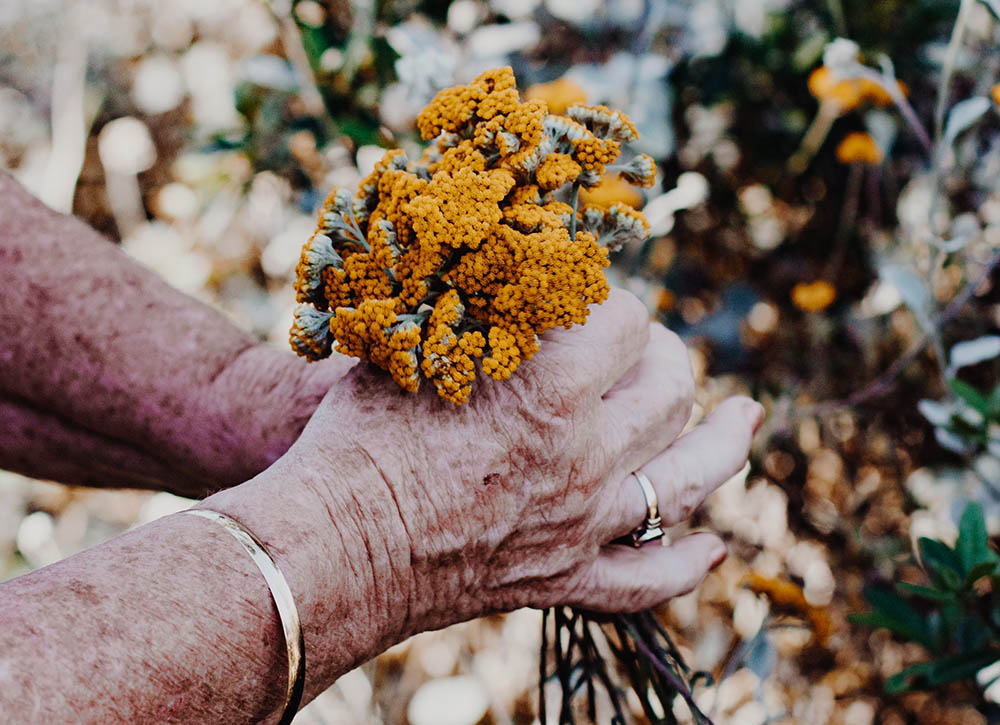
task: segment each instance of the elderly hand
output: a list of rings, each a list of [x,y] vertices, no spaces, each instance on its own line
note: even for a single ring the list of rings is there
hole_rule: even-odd
[[[702,424],[679,438],[690,408],[692,384],[684,346],[661,326],[650,324],[643,306],[627,293],[615,292],[585,326],[547,334],[540,352],[505,383],[485,381],[466,405],[457,408],[428,389],[416,396],[404,392],[366,365],[353,368],[323,400],[298,441],[276,463],[246,483],[219,492],[197,505],[230,515],[261,540],[289,586],[302,624],[306,659],[305,702],[346,672],[411,634],[495,611],[567,603],[595,610],[624,611],[646,608],[692,588],[725,551],[718,537],[695,533],[665,548],[652,541],[639,549],[611,543],[646,519],[645,497],[629,472],[641,468],[654,483],[667,525],[688,516],[707,493],[742,467],[761,408],[745,398],[726,401]],[[23,675],[0,695],[0,710],[17,720],[256,722],[277,719],[286,693],[288,656],[269,586],[241,545],[218,525],[184,514],[162,518],[62,562],[2,584],[0,665]],[[226,373],[258,367],[243,356]]]
[[[415,396],[400,391],[366,365],[353,369],[322,403],[288,457],[320,474],[341,469],[359,450],[377,475],[376,482],[338,479],[314,484],[328,511],[360,511],[351,524],[386,566],[373,565],[374,583],[399,636],[456,622],[494,611],[568,603],[595,610],[634,612],[691,590],[726,553],[721,539],[709,533],[693,534],[665,547],[653,541],[638,549],[609,542],[635,529],[645,520],[646,500],[630,472],[641,468],[655,485],[665,526],[688,518],[705,496],[743,467],[754,431],[764,413],[760,405],[746,398],[727,399],[701,425],[679,438],[692,406],[693,382],[685,346],[675,335],[650,320],[644,307],[634,296],[616,289],[604,305],[593,308],[586,326],[547,333],[539,353],[508,382],[484,381],[467,405],[456,407],[427,390]]]

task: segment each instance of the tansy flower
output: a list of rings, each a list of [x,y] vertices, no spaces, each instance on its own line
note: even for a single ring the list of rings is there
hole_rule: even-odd
[[[621,144],[635,138],[635,128],[624,114],[604,107],[573,106],[573,118],[551,115],[540,100],[521,102],[509,67],[481,73],[470,85],[442,90],[417,118],[421,134],[431,143],[416,161],[398,151],[389,151],[354,193],[336,188],[320,208],[317,230],[302,248],[294,287],[300,303],[289,338],[294,350],[312,361],[336,351],[365,359],[386,370],[404,390],[416,392],[421,380],[429,380],[441,397],[459,404],[469,399],[479,369],[495,379],[506,379],[539,349],[539,336],[551,328],[584,323],[590,306],[606,300],[608,250],[649,234],[643,215],[612,197],[606,207],[579,206],[582,188],[599,185],[601,173],[621,154]],[[640,184],[651,183],[654,164],[641,155],[616,168],[622,177]],[[610,180],[620,191],[626,185],[618,178]]]
[[[816,280],[811,282],[801,282],[795,285],[791,292],[791,298],[794,305],[805,312],[814,312],[821,311],[833,303],[836,297],[836,290],[834,286],[825,280]]]
[[[299,262],[296,268],[296,281],[295,285],[296,301],[301,303],[309,301],[314,302],[325,308],[326,300],[322,292],[324,284],[322,276],[323,270],[330,266],[336,269],[343,269],[343,260],[338,253],[334,250],[332,240],[327,236],[317,231],[302,248]]]
[[[876,165],[880,163],[883,157],[882,152],[871,135],[864,132],[851,132],[839,143],[836,149],[837,160],[845,164],[849,164],[858,162]]]
[[[330,331],[330,323],[333,313],[329,311],[322,311],[310,304],[306,303],[298,305],[294,314],[294,322],[290,332],[290,344],[296,352],[310,360],[320,359],[329,355],[333,338]]]
[[[536,169],[536,179],[540,188],[546,190],[554,190],[576,179],[582,171],[582,167],[567,154],[557,153],[549,153]]]
[[[618,167],[618,174],[621,179],[632,185],[648,188],[653,186],[656,176],[656,168],[655,161],[649,156],[645,154],[639,154],[632,159],[629,163]]]
[[[606,209],[599,206],[585,206],[580,216],[580,228],[596,237],[598,245],[611,251],[616,251],[630,242],[645,240],[649,235],[649,226],[642,213],[625,204],[617,203]]]
[[[549,112],[553,114],[563,114],[570,106],[586,102],[586,93],[580,86],[570,79],[563,77],[547,83],[536,84],[528,87],[525,92],[525,99],[530,100],[539,100],[546,104]]]
[[[567,110],[566,115],[592,132],[599,139],[609,139],[619,144],[632,142],[638,139],[638,133],[636,127],[626,115],[620,111],[611,109],[603,105],[589,106],[579,104],[571,107]]]

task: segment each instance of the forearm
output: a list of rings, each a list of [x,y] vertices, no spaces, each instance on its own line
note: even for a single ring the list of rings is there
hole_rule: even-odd
[[[144,485],[196,496],[245,480],[262,470],[289,447],[331,382],[346,370],[346,360],[309,368],[290,353],[262,346],[214,310],[172,288],[78,220],[51,212],[5,174],[0,173],[0,276],[4,286],[0,308],[0,396],[6,432],[16,429],[33,437],[33,444],[17,446],[12,438],[0,436],[0,465],[34,475],[52,476],[54,467],[63,480],[110,485]],[[52,450],[54,440],[79,441],[97,457],[82,457],[68,448],[60,465],[30,452]],[[55,427],[34,427],[40,415],[55,421]],[[89,441],[109,441],[107,456]]]
[[[240,544],[217,524],[193,516],[175,515],[141,528],[50,567],[0,585],[0,712],[15,722],[242,722],[274,721],[285,691],[287,664],[280,622],[264,579]],[[289,584],[302,620],[307,658],[306,700],[317,695],[341,674],[384,649],[402,636],[385,601],[405,602],[405,593],[393,589],[392,554],[362,521],[392,521],[391,503],[373,496],[364,509],[325,494],[320,503],[295,473],[280,464],[256,479],[204,501],[204,506],[232,515],[261,538]],[[343,467],[360,477],[364,463]]]
[[[152,489],[168,489],[193,495],[197,494],[198,482],[203,473],[191,471],[189,480],[183,478],[183,465],[175,461],[168,463],[158,459],[135,444],[86,429],[72,421],[39,409],[26,402],[0,398],[0,468],[23,472],[38,478],[60,481],[71,485]]]

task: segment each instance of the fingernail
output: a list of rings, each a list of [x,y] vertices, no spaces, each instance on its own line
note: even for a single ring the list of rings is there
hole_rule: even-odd
[[[724,544],[720,544],[716,550],[709,570],[713,570],[719,566],[725,559],[728,553],[726,546]]]
[[[751,401],[746,408],[746,414],[749,421],[751,422],[754,432],[756,432],[764,419],[765,411],[764,407],[759,403],[755,401]]]

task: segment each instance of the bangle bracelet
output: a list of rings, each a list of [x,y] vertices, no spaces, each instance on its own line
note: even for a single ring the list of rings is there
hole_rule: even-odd
[[[305,673],[305,661],[304,640],[299,617],[291,591],[284,577],[260,540],[233,518],[218,512],[206,509],[190,509],[180,512],[208,519],[217,523],[238,540],[249,554],[265,579],[276,607],[284,634],[288,660],[288,675],[284,705],[279,725],[289,725],[298,709],[304,689]]]

